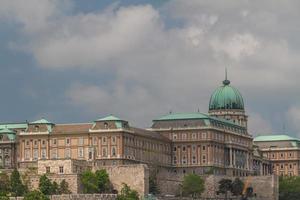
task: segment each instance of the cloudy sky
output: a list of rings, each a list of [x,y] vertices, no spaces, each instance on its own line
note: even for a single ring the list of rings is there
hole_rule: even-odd
[[[231,82],[243,95],[249,117],[250,130],[254,134],[287,132],[291,135],[300,136],[300,6],[300,0],[275,1],[271,0],[229,0],[222,4],[217,0],[92,0],[86,1],[76,0],[0,0],[0,122],[9,122],[30,121],[43,117],[57,123],[91,121],[109,114],[113,114],[130,121],[134,126],[145,127],[151,126],[151,120],[172,111],[177,112],[207,112],[210,95],[221,83],[224,78],[224,68],[228,67],[228,75]]]

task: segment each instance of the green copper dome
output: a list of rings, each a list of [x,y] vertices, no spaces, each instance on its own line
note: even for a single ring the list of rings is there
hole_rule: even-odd
[[[209,111],[213,110],[226,109],[237,109],[244,110],[244,104],[242,96],[238,90],[230,85],[230,81],[226,78],[223,82],[223,85],[216,89],[212,95],[210,99],[209,107]]]

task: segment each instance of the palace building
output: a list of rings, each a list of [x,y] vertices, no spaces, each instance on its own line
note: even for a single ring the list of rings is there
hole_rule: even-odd
[[[79,163],[85,162],[89,166],[99,166],[122,165],[142,163],[151,166],[163,167],[175,173],[190,173],[205,174],[210,173],[218,175],[244,176],[253,175],[267,175],[272,173],[271,155],[259,141],[255,141],[256,146],[253,145],[253,137],[248,131],[247,126],[248,118],[246,114],[243,98],[239,91],[227,79],[215,90],[210,99],[208,110],[208,114],[198,112],[192,113],[171,113],[153,120],[152,128],[144,129],[132,127],[129,122],[111,115],[88,123],[60,124],[52,123],[44,119],[31,122],[4,124],[0,124],[0,168],[18,168],[37,167],[40,160],[45,169],[39,170],[55,173],[67,173],[60,163],[69,160]],[[46,161],[56,162],[58,166],[48,166]],[[295,169],[292,174],[295,175],[299,172]],[[281,162],[278,167],[280,172]],[[266,155],[271,161],[267,160]],[[275,167],[277,171],[277,163]]]
[[[299,176],[300,172],[300,140],[296,138],[291,137],[287,135],[263,135],[255,138],[254,143],[258,146],[260,150],[263,154],[273,165],[273,170],[274,174],[282,176]]]

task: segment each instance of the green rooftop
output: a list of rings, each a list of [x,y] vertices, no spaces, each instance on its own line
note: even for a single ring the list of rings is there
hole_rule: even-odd
[[[196,112],[194,113],[172,113],[161,117],[153,120],[153,122],[159,121],[163,121],[180,120],[193,120],[204,119],[206,124],[210,122],[208,121],[216,121],[229,125],[238,127],[242,127],[238,124],[233,122],[233,121],[220,118],[214,117],[204,113]]]
[[[115,116],[111,115],[109,115],[109,116],[95,120],[98,121],[125,121],[123,120],[122,120],[119,118]]]
[[[196,119],[208,119],[209,117],[208,115],[201,113],[173,113],[175,114],[170,114],[166,115],[152,121],[156,121],[171,120],[179,120]]]
[[[27,123],[8,123],[6,124],[0,124],[0,129],[6,129],[4,128],[11,129],[26,129],[28,127]]]
[[[32,124],[54,124],[52,123],[47,120],[43,118],[42,119],[29,123]]]
[[[264,142],[281,141],[300,141],[298,138],[295,138],[288,135],[263,135],[255,137],[253,141],[256,142]]]
[[[0,130],[0,134],[13,134],[17,133],[13,130],[6,128]]]

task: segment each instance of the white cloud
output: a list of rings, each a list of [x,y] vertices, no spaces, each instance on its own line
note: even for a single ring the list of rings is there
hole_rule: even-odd
[[[259,134],[271,134],[272,132],[272,126],[270,121],[264,118],[258,113],[250,112],[249,115],[248,124],[249,132],[254,135],[252,136],[256,136]]]
[[[253,55],[257,50],[260,46],[260,44],[258,40],[254,38],[251,34],[236,34],[231,37],[231,38],[227,39],[223,39],[217,38],[213,39],[211,43],[213,48],[217,54],[221,52],[222,53],[223,52],[232,59],[238,61],[244,57]]]
[[[296,105],[291,106],[289,109],[288,109],[286,113],[286,117],[288,121],[288,125],[292,127],[288,127],[289,129],[297,131],[296,132],[298,137],[300,137],[300,106]]]
[[[298,49],[293,48],[295,38],[299,36],[293,32],[294,28],[300,25],[297,20],[286,20],[287,18],[298,19],[300,15],[296,8],[299,3],[292,1],[285,3],[275,3],[271,1],[263,1],[259,3],[236,0],[221,5],[218,1],[180,0],[170,1],[165,7],[158,10],[149,5],[143,5],[120,7],[110,7],[102,12],[84,13],[66,12],[72,8],[72,1],[44,0],[46,1],[28,0],[25,4],[22,0],[0,1],[0,19],[5,20],[9,19],[21,24],[22,30],[26,42],[22,48],[33,55],[38,66],[51,70],[64,69],[78,69],[93,73],[107,73],[110,77],[107,85],[85,84],[86,80],[75,80],[65,94],[73,105],[86,108],[87,112],[96,113],[106,113],[115,112],[144,124],[149,124],[151,119],[156,116],[167,112],[171,109],[175,111],[195,111],[199,106],[201,111],[206,112],[210,95],[215,88],[220,84],[225,66],[230,66],[229,72],[232,83],[243,91],[248,91],[248,102],[269,98],[279,107],[282,102],[275,91],[283,91],[288,92],[297,89],[300,83],[297,76],[300,72],[299,66],[300,62]],[[254,113],[249,120],[251,129],[255,132],[270,131],[269,119],[263,119],[261,112],[275,112],[267,107],[262,110],[255,109],[256,105],[250,103],[250,108]],[[294,96],[295,102],[300,96]],[[274,12],[281,7],[280,12]],[[18,43],[14,47],[22,45]]]

